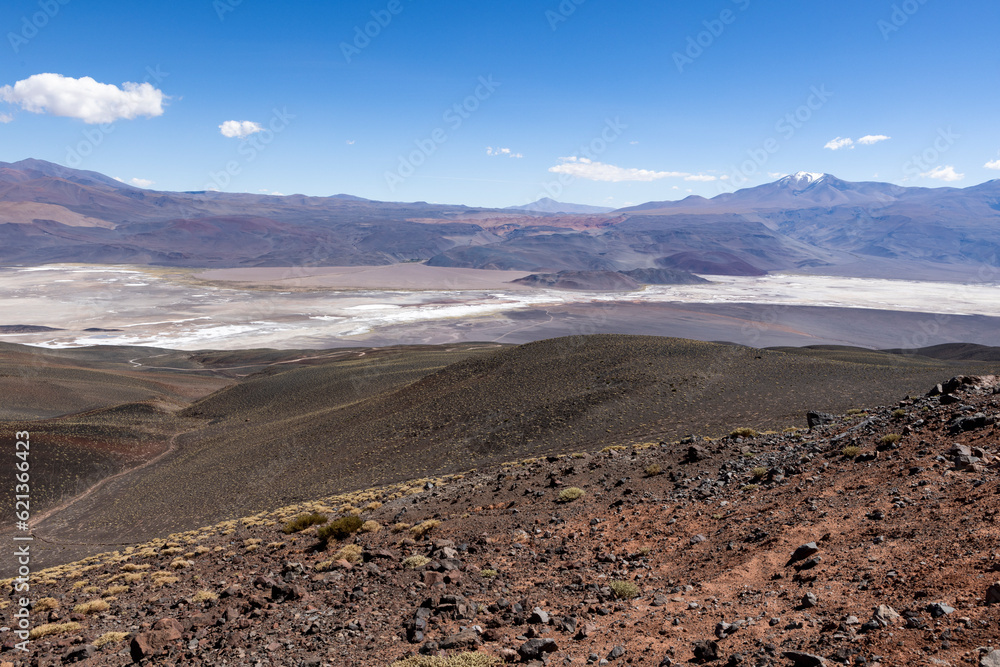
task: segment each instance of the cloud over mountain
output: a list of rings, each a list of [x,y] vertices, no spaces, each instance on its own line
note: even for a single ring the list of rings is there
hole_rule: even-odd
[[[54,73],[42,73],[0,88],[0,100],[19,107],[32,113],[80,119],[89,124],[109,123],[123,119],[133,119],[140,116],[155,117],[163,114],[164,93],[148,83],[124,82],[120,88],[114,85],[101,83],[90,77],[73,78]]]

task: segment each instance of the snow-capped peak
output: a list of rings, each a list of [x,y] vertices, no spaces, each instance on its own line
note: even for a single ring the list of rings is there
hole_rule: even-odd
[[[816,182],[824,178],[825,174],[819,173],[801,171],[786,177],[787,180],[795,181],[797,183],[811,183]]]

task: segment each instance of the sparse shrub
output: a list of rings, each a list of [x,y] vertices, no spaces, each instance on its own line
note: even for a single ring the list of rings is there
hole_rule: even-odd
[[[302,514],[292,520],[285,525],[282,530],[285,534],[290,534],[302,531],[314,525],[318,525],[326,523],[328,519],[325,514],[315,513],[309,514]]]
[[[423,555],[413,555],[403,560],[402,565],[408,569],[416,569],[424,566],[431,562],[431,559]]]
[[[639,589],[637,585],[632,582],[619,580],[614,580],[609,583],[609,587],[618,599],[627,600],[633,599],[639,595]]]
[[[275,550],[278,549],[283,549],[288,545],[284,542],[272,542],[267,544],[267,548]]]
[[[340,560],[344,560],[352,564],[361,563],[363,550],[361,546],[353,544],[349,544],[344,546],[335,553],[333,554],[332,559],[335,562]]]
[[[757,431],[751,428],[739,428],[734,430],[730,433],[730,437],[735,438],[739,437],[748,438],[754,438],[759,435]]]
[[[861,451],[860,447],[851,445],[852,446],[846,446],[841,450],[841,454],[845,457],[850,458],[854,458],[858,456]]]
[[[75,590],[83,588],[88,585],[89,582],[85,581],[86,580],[82,580],[80,581],[74,582],[71,587],[71,590]]]
[[[124,585],[116,585],[114,586],[110,586],[104,593],[104,597],[113,596],[129,591],[129,587]]]
[[[499,574],[498,570],[492,569],[481,569],[480,572],[480,576],[486,579],[491,579],[496,578]]]
[[[201,602],[212,601],[218,599],[218,595],[212,591],[206,590],[200,590],[192,597],[192,601],[197,603]]]
[[[51,623],[38,626],[29,631],[29,639],[33,640],[48,636],[79,631],[82,627],[80,623],[74,622],[66,623]]]
[[[181,559],[175,559],[170,565],[171,568],[175,569],[182,569],[190,567],[194,565],[193,561]],[[252,547],[248,547],[249,550]]]
[[[749,492],[754,491],[758,489],[758,485],[756,484],[746,484],[741,487],[741,491]]]
[[[768,471],[766,467],[758,466],[753,468],[751,472],[754,479],[758,480],[762,479],[766,476]]]
[[[393,525],[391,529],[393,533],[400,533],[408,530],[411,528],[411,524],[400,522]]]
[[[160,551],[160,555],[167,557],[183,553],[185,551],[178,547],[169,547],[171,548],[166,548]]]
[[[99,649],[106,645],[110,644],[121,643],[129,636],[129,633],[111,631],[103,634],[94,641],[94,646]]]
[[[364,511],[369,512],[374,511],[382,507],[383,503],[378,501],[373,501],[364,506]]]
[[[44,597],[37,600],[34,605],[33,610],[36,612],[41,612],[48,611],[59,608],[59,602],[55,598],[49,597]]]
[[[166,576],[154,579],[153,585],[158,587],[162,587],[168,585],[176,583],[179,581],[178,577],[172,576]]]
[[[431,531],[441,524],[440,520],[430,519],[423,522],[410,528],[410,534],[413,539],[421,539],[427,535]]]
[[[647,477],[651,477],[656,476],[661,474],[662,472],[661,466],[657,464],[651,464],[645,469],[645,473]]]
[[[87,614],[106,611],[109,607],[108,603],[102,599],[98,599],[92,601],[76,605],[73,609],[75,613]]]
[[[558,502],[567,503],[578,499],[584,496],[586,492],[582,489],[578,487],[569,487],[562,490],[558,495],[557,500]]]
[[[331,540],[343,540],[359,530],[363,526],[363,521],[357,516],[353,514],[341,517],[321,527],[317,532],[317,537],[325,544]]]
[[[645,557],[649,556],[652,552],[652,548],[650,547],[642,547],[637,552],[640,556]]]
[[[142,573],[126,573],[122,576],[122,580],[128,583],[134,583],[142,580]]]
[[[906,411],[902,409],[896,409],[891,413],[893,418],[900,419],[906,416]]]
[[[369,520],[364,522],[359,530],[359,532],[367,534],[370,533],[375,533],[381,530],[382,526],[377,521]]]
[[[85,587],[80,591],[84,594],[90,595],[98,592],[99,588],[93,585],[90,585]]]
[[[848,415],[855,416],[859,415],[864,414],[864,410],[860,409],[849,409],[847,412]]]
[[[602,449],[601,453],[617,452],[626,451],[627,447],[623,445],[617,445],[613,446],[608,446]],[[531,462],[535,461],[532,458]]]
[[[880,439],[881,444],[893,444],[897,443],[901,440],[902,436],[899,434],[887,434]]]

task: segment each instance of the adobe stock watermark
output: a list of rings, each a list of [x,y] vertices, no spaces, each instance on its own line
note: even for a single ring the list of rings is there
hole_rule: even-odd
[[[209,173],[210,181],[205,185],[204,190],[221,190],[229,186],[234,178],[240,175],[246,165],[256,160],[280,134],[286,130],[290,123],[296,116],[288,112],[287,108],[280,109],[274,108],[271,117],[262,131],[252,134],[241,142],[237,151],[242,160],[229,160],[221,171]]]
[[[115,123],[103,123],[83,130],[81,140],[74,145],[67,146],[64,164],[71,168],[77,168],[103,144],[108,136],[115,131]],[[143,79],[143,83],[159,84],[170,76],[169,72],[162,71],[161,66],[157,64],[155,67],[147,66],[146,70],[147,76]]]
[[[686,67],[693,64],[699,58],[720,38],[729,26],[735,23],[738,17],[738,13],[732,9],[726,8],[719,13],[718,17],[701,22],[705,29],[692,36],[688,35],[686,47],[683,51],[674,51],[673,59],[679,73],[683,74]],[[737,7],[740,12],[746,11],[751,6],[751,0],[731,0]]]
[[[472,93],[463,100],[447,108],[442,115],[442,119],[447,126],[434,129],[426,138],[414,140],[415,148],[409,154],[398,156],[398,165],[395,171],[386,171],[383,178],[392,193],[409,178],[415,174],[417,169],[426,163],[449,139],[449,132],[457,131],[496,91],[502,84],[494,80],[492,75],[478,77],[478,84]]]
[[[759,174],[774,155],[781,151],[782,141],[790,141],[800,129],[806,125],[834,94],[827,89],[825,84],[810,87],[810,93],[804,103],[791,112],[787,113],[776,122],[774,128],[780,137],[773,136],[765,140],[761,146],[747,151],[748,159],[732,169],[728,179],[721,179],[716,182],[720,193],[728,192],[746,185],[751,178]]]
[[[884,19],[879,19],[876,24],[883,37],[884,41],[888,41],[892,35],[902,29],[908,22],[929,0],[905,0],[904,2],[892,5],[892,11],[888,20]]]
[[[69,4],[71,0],[39,0],[38,4],[39,10],[31,14],[22,17],[19,32],[10,31],[7,35],[8,40],[15,54],[19,53],[22,47],[26,45],[59,14],[62,7]]]
[[[391,24],[394,18],[405,10],[402,0],[390,0],[384,9],[370,11],[372,20],[360,25],[355,25],[353,38],[351,42],[341,41],[340,49],[349,65],[355,56],[359,55]]]
[[[586,0],[562,0],[555,10],[546,10],[545,17],[551,27],[552,31],[556,31],[561,24],[566,22],[576,12],[578,7],[586,2]]]
[[[224,21],[227,14],[234,12],[243,2],[243,0],[213,0],[212,6],[216,13],[220,21]]]
[[[615,143],[624,133],[629,126],[617,117],[613,119],[605,119],[604,126],[597,136],[588,143],[580,147],[576,152],[576,156],[590,161],[595,161],[608,150],[611,144]],[[568,173],[559,173],[558,177],[542,184],[542,192],[536,196],[535,200],[547,197],[558,200],[566,188],[578,178]]]
[[[903,172],[908,177],[919,177],[932,170],[940,158],[954,146],[962,136],[955,133],[950,126],[946,129],[939,128],[936,137],[931,145],[918,154],[911,157],[903,166]]]

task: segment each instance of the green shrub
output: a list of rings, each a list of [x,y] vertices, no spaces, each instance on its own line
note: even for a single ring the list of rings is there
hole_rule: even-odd
[[[337,540],[343,540],[359,530],[363,524],[361,518],[355,515],[348,515],[337,519],[321,527],[317,532],[317,536],[324,544],[332,539]]]
[[[741,491],[745,491],[748,492],[753,491],[758,489],[758,485],[756,484],[746,484],[741,487]]]
[[[845,446],[841,452],[844,457],[850,458],[854,458],[858,456],[861,451],[860,447],[856,446]]]
[[[880,439],[881,444],[894,444],[900,441],[902,437],[900,434],[887,434]]]
[[[487,579],[491,579],[496,578],[499,574],[498,570],[492,569],[481,569],[480,572],[480,576]]]
[[[646,476],[650,477],[660,475],[662,471],[661,466],[657,464],[650,464],[645,470]]]
[[[563,489],[558,495],[557,502],[568,503],[583,497],[586,493],[584,490],[578,487],[570,487]]]
[[[892,417],[898,419],[902,418],[906,416],[906,411],[902,409],[897,409],[892,412]]]
[[[319,513],[313,513],[311,514],[304,514],[300,515],[286,524],[282,530],[285,534],[290,534],[302,531],[314,525],[323,524],[327,522],[327,516]]]
[[[753,468],[752,473],[753,478],[758,480],[764,478],[768,471],[766,467],[760,466],[756,466],[758,467]]]
[[[609,583],[609,587],[618,599],[628,600],[636,598],[639,594],[639,589],[637,585],[628,581],[614,580]]]

